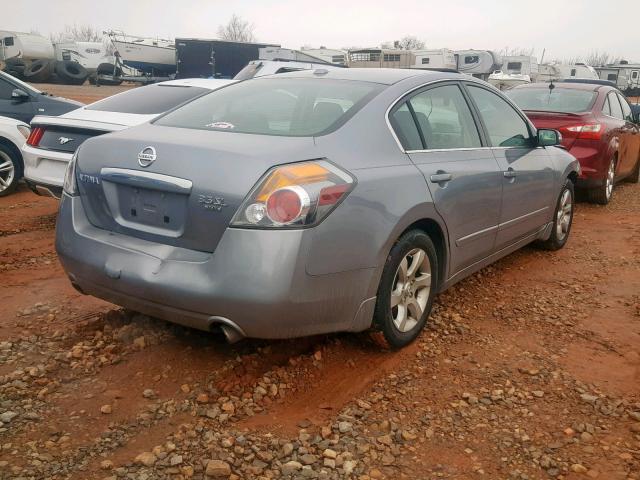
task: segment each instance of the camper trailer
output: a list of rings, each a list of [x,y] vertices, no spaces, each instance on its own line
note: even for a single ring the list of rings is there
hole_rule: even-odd
[[[593,67],[581,63],[571,64],[549,63],[551,64],[543,64],[538,66],[538,75],[537,80],[547,82],[555,80],[562,80],[568,78],[598,79],[599,77],[596,71]]]
[[[347,63],[348,53],[343,50],[329,49],[320,47],[322,48],[316,49],[303,49],[302,52],[325,61],[326,62],[338,65],[346,65]]]
[[[455,52],[457,69],[461,72],[487,81],[490,74],[501,69],[503,63],[502,59],[498,54],[492,51],[484,50],[463,50]]]
[[[538,65],[536,57],[523,55],[517,55],[515,56],[504,56],[502,59],[502,67],[501,69],[504,74],[511,75],[527,75],[535,80],[538,74]]]
[[[386,49],[375,48],[371,49],[349,50],[349,67],[356,68],[410,68],[415,62],[415,55],[410,51],[406,50]]]
[[[0,31],[0,60],[4,61],[11,60],[20,60],[26,64],[34,60],[43,59],[54,59],[54,49],[50,40],[40,35],[34,34],[10,31]]]
[[[94,73],[99,65],[103,63],[113,64],[115,60],[114,56],[109,50],[106,45],[101,42],[80,42],[71,41],[67,42],[54,44],[55,59],[59,61],[75,61],[84,67],[90,75]]]
[[[630,96],[640,96],[640,64],[636,63],[632,64],[624,60],[619,63],[607,65],[602,67],[595,67],[600,79],[608,80],[616,84],[617,87],[626,94]]]
[[[282,60],[298,62],[304,62],[320,64],[329,63],[320,58],[310,54],[308,50],[302,51],[289,49],[276,46],[272,47],[272,46],[259,48],[259,60]]]
[[[440,49],[438,50],[417,50],[413,51],[415,58],[415,62],[412,68],[422,69],[420,68],[429,69],[449,69],[456,70],[457,66],[455,54],[452,50],[446,49]]]

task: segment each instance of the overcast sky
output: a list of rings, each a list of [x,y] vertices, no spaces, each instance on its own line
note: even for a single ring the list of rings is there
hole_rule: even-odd
[[[640,0],[618,0],[611,2],[588,0],[409,0],[381,3],[359,0],[294,1],[250,0],[3,0],[0,29],[27,31],[36,30],[45,35],[62,30],[68,24],[90,24],[99,29],[119,29],[132,34],[167,38],[184,37],[215,38],[218,26],[226,22],[234,12],[255,24],[255,35],[259,41],[280,44],[284,47],[297,48],[303,45],[335,47],[373,46],[412,34],[425,41],[428,48],[474,49],[534,48],[539,61],[545,47],[545,60],[583,56],[597,49],[630,60],[640,61]]]

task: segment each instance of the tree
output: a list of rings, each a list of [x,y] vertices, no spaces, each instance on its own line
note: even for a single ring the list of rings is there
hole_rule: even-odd
[[[218,27],[218,36],[223,40],[245,42],[254,42],[256,39],[254,34],[255,26],[234,13],[226,25]]]
[[[499,52],[501,56],[533,56],[535,52],[535,48],[529,48],[529,49],[517,47],[512,48],[507,46]]]
[[[419,50],[425,48],[425,42],[419,39],[415,36],[404,36],[401,40],[394,42],[394,47],[399,49],[408,50]]]
[[[615,60],[613,56],[606,52],[602,52],[595,50],[590,53],[584,58],[584,63],[591,66],[603,66],[607,64],[615,63],[616,58]]]
[[[78,25],[74,24],[73,26],[69,25],[65,26],[64,30],[60,32],[50,34],[51,43],[61,43],[65,41],[103,42],[103,34],[90,25]]]

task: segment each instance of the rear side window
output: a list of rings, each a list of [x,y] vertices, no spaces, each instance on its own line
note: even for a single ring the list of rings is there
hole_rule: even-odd
[[[427,149],[477,148],[481,146],[479,134],[469,108],[458,86],[448,85],[427,90],[412,97],[409,102],[414,111],[416,119]]]
[[[336,129],[345,122],[381,90],[385,87],[376,83],[314,78],[306,78],[272,77],[266,76],[259,79],[247,80],[213,92],[194,101],[158,119],[155,124],[186,128],[267,135],[288,136],[313,136],[326,134]]]
[[[167,111],[210,90],[201,87],[187,86],[180,86],[162,85],[158,84],[135,88],[95,103],[86,107],[87,110],[102,111],[137,114],[159,114]]]
[[[527,124],[524,120],[511,105],[497,94],[483,88],[469,85],[468,89],[478,108],[493,147],[530,147],[532,144],[532,138]]]
[[[605,98],[602,110],[602,113],[606,115],[611,116],[611,110],[609,101],[609,97],[608,94]]]
[[[406,102],[405,102],[391,114],[389,118],[392,127],[404,149],[408,151],[411,150],[419,150],[423,149],[422,141],[412,114]]]
[[[622,108],[615,92],[610,92],[608,95],[610,108],[612,117],[620,119],[624,119]]]

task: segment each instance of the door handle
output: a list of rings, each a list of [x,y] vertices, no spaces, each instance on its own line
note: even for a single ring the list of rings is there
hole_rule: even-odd
[[[503,176],[510,179],[514,178],[518,175],[517,174],[512,168],[510,168],[506,171],[503,171]]]
[[[452,174],[443,172],[441,173],[434,174],[430,176],[430,180],[432,183],[436,183],[438,184],[450,181],[452,180]]]

